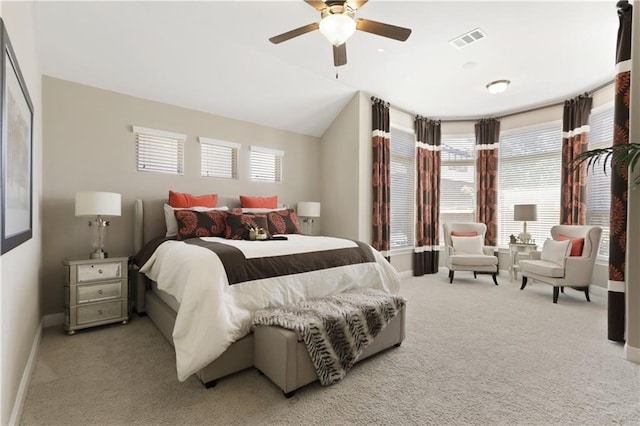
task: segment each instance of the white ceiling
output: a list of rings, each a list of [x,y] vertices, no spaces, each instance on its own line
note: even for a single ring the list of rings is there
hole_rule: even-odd
[[[405,43],[358,31],[347,43],[348,65],[334,69],[331,46],[317,30],[275,46],[267,38],[318,20],[319,13],[301,0],[282,1],[136,2],[38,1],[35,6],[36,24],[42,73],[53,77],[237,119],[316,136],[320,136],[358,89],[383,99],[402,110],[432,118],[453,119],[493,116],[562,100],[594,88],[612,79],[615,71],[615,45],[618,23],[615,1],[467,1],[369,1],[355,16],[410,28],[413,32]],[[488,36],[460,50],[451,46],[448,41],[479,26]],[[510,88],[501,95],[490,95],[484,85],[495,79],[511,79]]]

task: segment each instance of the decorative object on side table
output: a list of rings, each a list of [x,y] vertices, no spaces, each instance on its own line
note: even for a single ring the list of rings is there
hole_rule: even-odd
[[[0,181],[0,197],[1,201],[0,224],[1,235],[0,246],[3,254],[32,238],[32,212],[33,208],[32,195],[33,186],[32,181],[33,106],[4,23],[0,17],[0,43],[2,47],[2,58],[0,62],[0,114],[1,118]]]
[[[91,236],[91,246],[93,250],[90,254],[90,259],[103,259],[108,257],[107,252],[104,251],[106,244],[108,221],[104,220],[102,216],[121,216],[121,195],[116,193],[106,192],[85,191],[76,193],[75,202],[75,216],[97,216],[94,220],[88,222],[89,224]]]
[[[313,218],[320,217],[321,207],[321,203],[319,202],[300,201],[297,205],[297,216],[304,218],[303,222],[305,223],[305,234],[312,235],[313,229]]]
[[[523,221],[524,223],[523,232],[518,235],[518,239],[520,243],[531,243],[531,235],[527,231],[527,221],[537,221],[537,205],[533,204],[521,204],[519,205],[514,205],[514,221]]]
[[[64,268],[65,312],[64,326],[69,335],[75,334],[76,330],[101,325],[117,322],[128,323],[128,277],[129,257],[115,257],[107,259],[83,259],[79,260],[67,259],[63,261]]]

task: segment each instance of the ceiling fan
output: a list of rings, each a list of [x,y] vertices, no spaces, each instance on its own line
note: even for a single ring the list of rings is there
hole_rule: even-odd
[[[411,33],[411,29],[354,17],[355,11],[362,7],[369,0],[303,0],[308,4],[321,12],[321,21],[309,24],[270,38],[271,43],[277,44],[318,29],[333,45],[334,66],[338,67],[346,64],[346,40],[357,30],[358,30],[405,42]]]

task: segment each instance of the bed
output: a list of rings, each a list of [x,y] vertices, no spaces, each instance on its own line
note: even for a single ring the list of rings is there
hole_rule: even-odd
[[[397,295],[400,280],[396,271],[379,253],[366,244],[350,240],[292,234],[284,241],[241,241],[212,237],[157,242],[157,249],[140,266],[136,288],[136,311],[140,314],[146,313],[176,350],[176,367],[178,379],[183,381],[195,374],[206,387],[214,386],[217,379],[254,366],[254,340],[250,329],[253,312],[261,308],[284,305],[308,298],[320,297],[355,288],[375,288]],[[135,250],[139,251],[155,238],[164,234],[163,200],[147,201],[135,200]],[[232,197],[220,202],[235,208],[238,204]],[[229,259],[246,258],[246,268]]]

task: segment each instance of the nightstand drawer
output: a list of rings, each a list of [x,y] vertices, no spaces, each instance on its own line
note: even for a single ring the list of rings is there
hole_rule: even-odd
[[[75,301],[72,294],[71,303],[72,305],[118,298],[123,297],[122,281],[115,281],[111,282],[90,284],[75,286]]]
[[[120,300],[115,301],[105,302],[86,305],[71,308],[73,318],[73,310],[76,310],[76,324],[81,325],[89,323],[105,321],[118,318],[126,317],[126,302]]]
[[[101,262],[101,263],[77,265],[77,282],[83,282],[101,280],[122,278],[122,262],[110,262],[112,263]]]

